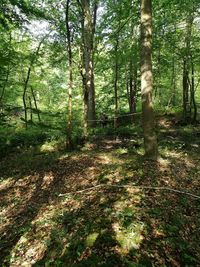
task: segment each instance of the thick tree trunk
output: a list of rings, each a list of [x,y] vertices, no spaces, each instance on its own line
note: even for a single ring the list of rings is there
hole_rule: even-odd
[[[96,117],[95,108],[95,96],[94,73],[94,38],[96,22],[97,6],[96,0],[92,8],[91,7],[90,0],[80,0],[79,4],[80,3],[82,11],[82,38],[83,42],[82,51],[83,71],[82,69],[83,85],[84,102],[85,110],[85,122],[87,127],[94,127],[96,123],[95,122]]]
[[[73,75],[72,56],[71,37],[71,32],[69,24],[69,12],[70,0],[67,0],[66,5],[66,22],[67,40],[67,47],[68,55],[69,73],[69,77],[68,96],[68,115],[67,132],[67,136],[66,145],[67,149],[71,150],[73,148],[72,133],[72,99],[73,81]]]
[[[141,86],[142,106],[143,124],[144,138],[145,156],[150,159],[156,160],[158,156],[157,139],[155,128],[155,121],[153,109],[152,97],[153,85],[152,62],[152,15],[151,0],[141,0]]]

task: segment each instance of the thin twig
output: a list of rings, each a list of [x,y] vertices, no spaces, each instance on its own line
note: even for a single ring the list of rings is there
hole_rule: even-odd
[[[101,184],[99,185],[98,185],[81,190],[70,192],[63,194],[59,194],[60,197],[69,195],[83,193],[89,191],[94,190],[98,188],[105,187],[125,188],[134,188],[139,189],[156,190],[163,190],[172,192],[182,194],[188,195],[194,198],[199,199],[200,199],[200,196],[187,192],[180,190],[167,187],[156,187],[146,186],[128,185],[117,185],[105,184]]]

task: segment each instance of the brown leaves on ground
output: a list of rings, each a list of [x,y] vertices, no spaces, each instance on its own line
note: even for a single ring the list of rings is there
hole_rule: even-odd
[[[163,133],[166,143],[160,143],[162,159],[154,163],[143,160],[140,152],[131,147],[131,141],[125,140],[108,140],[87,147],[84,152],[76,152],[68,154],[59,152],[46,154],[38,151],[9,155],[1,161],[0,200],[0,240],[1,262],[2,266],[32,266],[36,263],[43,267],[46,262],[51,266],[65,266],[130,266],[134,262],[136,266],[197,266],[200,261],[199,230],[200,220],[199,211],[200,207],[198,201],[188,196],[175,194],[166,191],[140,190],[133,188],[118,188],[104,187],[85,192],[85,194],[65,194],[88,188],[100,184],[112,184],[125,185],[130,184],[152,186],[170,187],[199,194],[200,178],[200,169],[196,146],[191,146],[190,149],[179,147],[179,143],[183,141],[182,136],[169,145],[170,138],[168,133]],[[187,139],[183,139],[185,144],[189,143]],[[163,127],[170,127],[163,122]],[[61,198],[59,194],[67,195]],[[192,140],[195,144],[199,140]]]

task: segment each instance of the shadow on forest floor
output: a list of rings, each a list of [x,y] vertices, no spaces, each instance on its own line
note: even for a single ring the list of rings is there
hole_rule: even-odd
[[[200,228],[200,201],[184,194],[176,194],[168,191],[140,189],[126,185],[170,187],[200,195],[199,188],[200,184],[199,131],[198,127],[193,128],[185,127],[175,127],[164,122],[160,123],[159,142],[162,159],[157,163],[145,161],[142,156],[141,140],[105,140],[95,144],[88,144],[83,151],[70,153],[56,152],[42,152],[38,149],[8,155],[0,163],[1,176],[0,185],[0,265],[5,266],[67,266],[71,267],[90,266],[120,267],[125,266],[200,266]],[[67,194],[90,187],[94,187],[89,191]],[[97,187],[101,184],[108,186]]]

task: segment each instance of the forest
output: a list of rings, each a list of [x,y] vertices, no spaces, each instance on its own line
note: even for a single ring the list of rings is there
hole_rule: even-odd
[[[200,266],[200,88],[200,0],[0,0],[0,267],[27,267],[98,267],[187,267]]]

